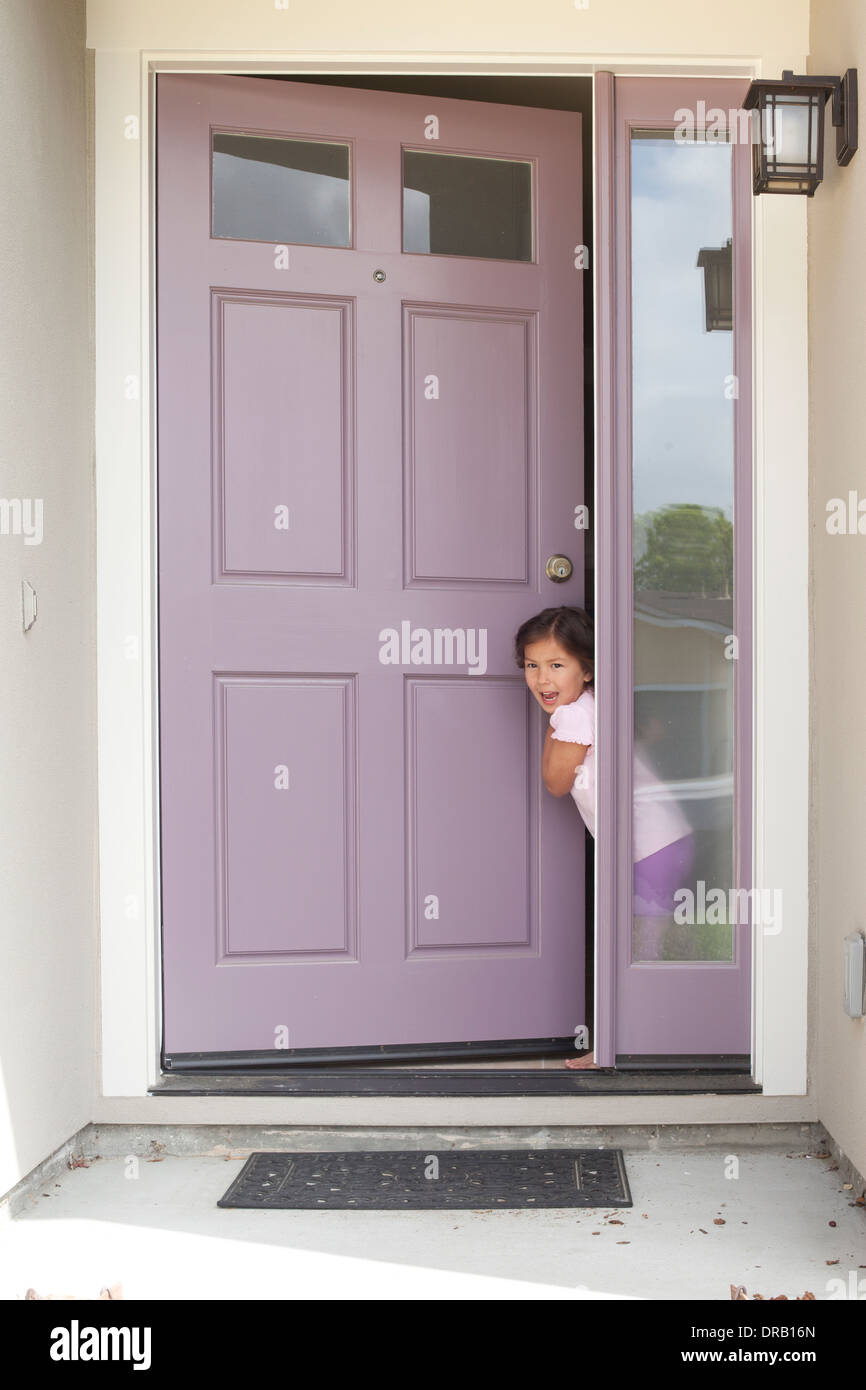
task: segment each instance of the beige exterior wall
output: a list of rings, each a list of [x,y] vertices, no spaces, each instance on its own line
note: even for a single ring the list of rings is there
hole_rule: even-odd
[[[3,310],[0,332],[0,497],[43,501],[43,540],[27,545],[22,534],[0,534],[0,956],[3,976],[0,1035],[0,1194],[90,1119],[95,1076],[96,882],[95,595],[94,529],[92,293],[87,132],[89,125],[84,0],[6,0],[0,11],[0,128],[3,132],[0,228]],[[21,580],[27,578],[38,593],[38,619],[27,635],[21,628]]]
[[[866,731],[864,727],[866,648],[863,639],[866,598],[866,535],[829,535],[826,529],[826,503],[855,489],[866,499],[864,388],[866,377],[866,265],[862,248],[866,218],[866,151],[863,147],[863,98],[866,79],[866,9],[861,0],[813,0],[810,72],[835,75],[857,66],[861,85],[861,148],[847,168],[835,165],[835,131],[827,133],[825,177],[809,208],[810,460],[812,729],[800,748],[791,750],[811,778],[813,819],[810,870],[814,930],[818,953],[816,1074],[821,1118],[861,1172],[866,1172],[866,1019],[850,1020],[842,1010],[842,939],[856,928],[866,929],[866,904],[862,881],[866,824]]]
[[[717,625],[702,627],[696,624],[687,627],[646,622],[639,613],[635,625],[634,668],[637,683],[683,686],[698,679],[708,684],[729,685],[731,678],[731,663],[725,656],[724,634]]]
[[[223,0],[91,0],[87,4],[87,44],[94,48],[247,52],[251,60],[275,51],[326,60],[343,52],[371,58],[393,54],[405,62],[421,61],[432,52],[458,61],[467,55],[499,53],[505,61],[517,55],[551,55],[561,59],[578,55],[633,55],[637,63],[651,64],[673,57],[704,57],[709,61],[740,55],[764,61],[769,71],[790,60],[791,53],[808,53],[809,0],[724,0],[723,4],[697,4],[692,0],[579,0],[538,0],[530,6],[523,0],[381,0],[331,0],[326,6],[315,0],[263,0],[255,4]]]

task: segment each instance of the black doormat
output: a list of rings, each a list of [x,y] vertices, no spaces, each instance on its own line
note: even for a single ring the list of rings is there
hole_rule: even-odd
[[[631,1207],[632,1203],[621,1149],[487,1150],[383,1151],[253,1153],[217,1205],[221,1207],[279,1209],[467,1209]]]

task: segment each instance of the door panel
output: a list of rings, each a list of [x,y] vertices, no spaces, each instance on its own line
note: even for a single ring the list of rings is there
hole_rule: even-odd
[[[217,805],[221,813],[218,872],[222,890],[222,961],[254,956],[261,959],[282,955],[310,960],[355,954],[356,932],[353,905],[356,894],[356,876],[353,852],[354,760],[352,747],[354,692],[351,680],[216,676]],[[284,743],[286,728],[304,728],[306,740],[294,746],[291,769],[275,773],[291,794],[292,780],[318,788],[314,800],[275,794],[270,754]],[[286,913],[287,888],[291,894],[293,912]]]
[[[507,316],[493,312],[426,311],[419,306],[406,306],[407,370],[405,380],[407,412],[406,494],[410,505],[406,528],[410,543],[410,583],[449,580],[463,585],[474,580],[527,584],[530,576],[529,538],[534,532],[534,498],[529,485],[537,466],[531,428],[535,418],[536,316]],[[428,401],[425,391],[436,390],[438,396]],[[438,373],[424,371],[432,363],[439,367]]]
[[[347,516],[345,504],[351,467],[351,380],[352,304],[325,299],[290,300],[214,293],[216,339],[213,345],[215,420],[219,490],[215,492],[217,525],[223,559],[222,577],[278,575],[282,579],[346,580],[350,572],[351,516]]]
[[[445,950],[491,955],[539,949],[537,886],[533,881],[533,820],[527,790],[532,769],[530,713],[522,690],[513,680],[431,677],[407,680],[409,796],[409,844],[416,848],[409,860],[414,880],[408,901],[419,908],[435,896],[435,918],[428,909],[415,912],[410,952]],[[478,826],[490,818],[489,786],[496,785],[502,797],[496,837],[479,837]],[[460,798],[454,798],[455,768],[460,768]],[[508,766],[501,768],[503,740],[508,740]],[[441,816],[442,805],[450,805],[448,818]]]
[[[255,1053],[570,1036],[584,1017],[583,833],[572,804],[539,790],[544,722],[512,660],[515,628],[542,606],[582,602],[583,552],[573,513],[583,499],[581,319],[579,119],[577,115],[239,77],[162,75],[158,79],[158,456],[161,806],[165,1053]],[[430,113],[439,119],[438,154],[529,167],[532,199],[526,233],[525,178],[517,178],[512,231],[493,245],[507,189],[500,176],[493,223],[468,242],[443,168],[414,179],[414,228],[425,223],[432,251],[403,252],[403,150],[424,141]],[[553,586],[543,573],[546,555],[560,550],[575,562],[572,580]]]

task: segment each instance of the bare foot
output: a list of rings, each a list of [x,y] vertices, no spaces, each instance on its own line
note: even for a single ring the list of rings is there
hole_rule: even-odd
[[[594,1059],[594,1052],[592,1051],[581,1057],[570,1058],[566,1059],[564,1065],[570,1069],[600,1069]]]

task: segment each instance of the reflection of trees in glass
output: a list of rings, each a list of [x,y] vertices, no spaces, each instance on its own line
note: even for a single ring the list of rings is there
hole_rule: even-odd
[[[642,552],[634,567],[635,589],[662,590],[705,597],[731,597],[733,580],[733,525],[720,508],[702,506],[693,502],[669,505],[634,518],[636,537],[635,553]]]

